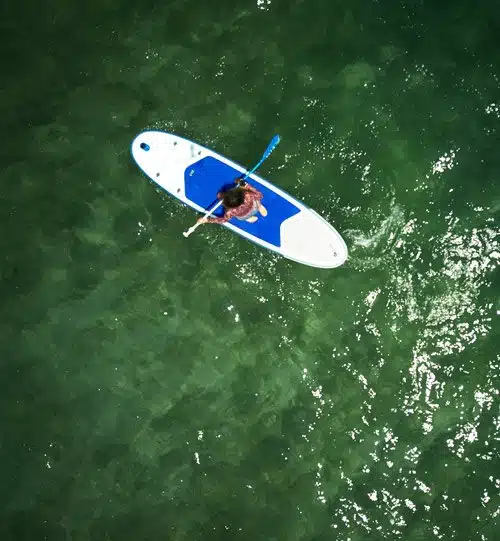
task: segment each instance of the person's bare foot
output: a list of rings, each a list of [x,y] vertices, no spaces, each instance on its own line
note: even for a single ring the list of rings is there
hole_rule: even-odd
[[[261,204],[259,204],[259,211],[262,216],[267,216],[268,212],[266,208]]]
[[[258,219],[258,217],[257,216],[253,216],[249,218],[246,221],[249,223],[253,223],[257,221]]]

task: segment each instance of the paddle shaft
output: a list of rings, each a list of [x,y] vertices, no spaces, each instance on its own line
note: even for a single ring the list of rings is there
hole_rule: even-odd
[[[187,231],[183,232],[183,234],[186,238],[192,233],[196,230],[196,228],[202,224],[201,220],[200,222],[198,222],[187,230]],[[203,218],[207,218],[208,217],[218,208],[222,205],[222,200],[221,200],[208,211],[207,211],[203,217]]]

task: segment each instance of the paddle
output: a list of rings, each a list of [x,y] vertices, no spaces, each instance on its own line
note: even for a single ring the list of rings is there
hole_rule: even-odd
[[[247,173],[245,175],[241,180],[244,180],[256,170],[269,156],[274,149],[278,144],[280,140],[279,135],[275,135],[269,144],[260,161]],[[203,217],[203,219],[208,217],[218,208],[222,205],[222,199],[213,207],[208,211],[207,211]],[[193,233],[198,226],[204,222],[197,222],[196,224],[183,233],[184,237],[188,237],[192,233]]]

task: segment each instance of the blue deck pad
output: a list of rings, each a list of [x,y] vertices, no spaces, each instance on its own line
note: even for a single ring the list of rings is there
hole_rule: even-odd
[[[186,197],[207,210],[217,203],[217,193],[233,186],[236,178],[241,178],[242,174],[237,170],[211,156],[202,159],[186,168],[184,175]],[[264,217],[259,214],[256,223],[249,223],[233,218],[229,223],[277,247],[281,246],[280,231],[280,225],[287,219],[300,212],[298,207],[267,187],[254,180],[250,179],[250,184],[263,193],[262,203],[268,211],[268,216]],[[217,216],[223,216],[223,208],[219,207],[213,214]]]

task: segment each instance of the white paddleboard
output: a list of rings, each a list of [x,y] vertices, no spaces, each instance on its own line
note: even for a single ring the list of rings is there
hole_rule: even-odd
[[[263,247],[273,251],[291,260],[317,268],[334,268],[343,264],[348,256],[346,244],[336,229],[317,213],[282,190],[255,174],[251,174],[246,180],[264,194],[262,202],[269,214],[252,223],[233,219],[221,225]],[[234,180],[247,173],[247,169],[217,153],[179,136],[161,131],[145,131],[137,136],[132,143],[131,150],[134,159],[139,167],[149,178],[183,203],[200,212],[204,213],[217,203],[217,193],[226,187],[233,186]],[[221,206],[214,214],[220,216],[224,212]],[[202,227],[216,227],[210,224]]]

